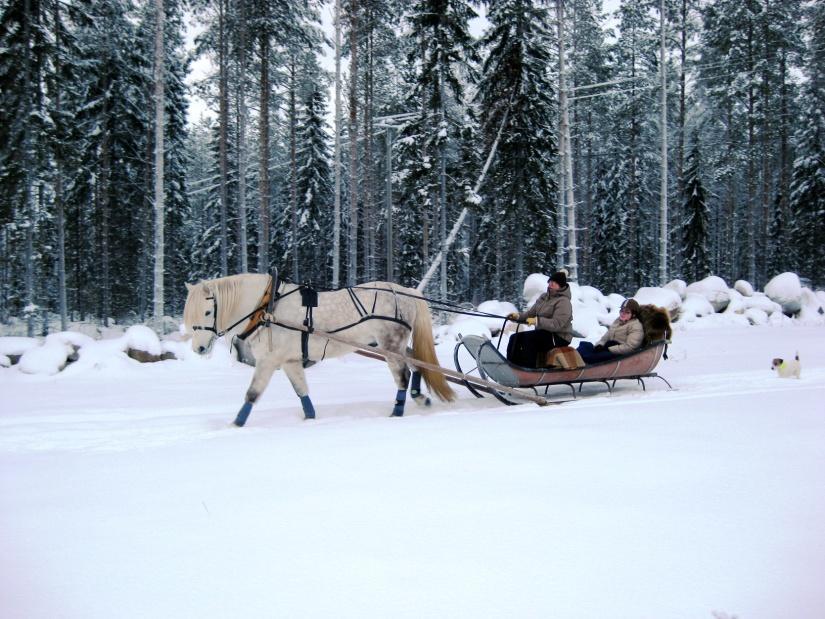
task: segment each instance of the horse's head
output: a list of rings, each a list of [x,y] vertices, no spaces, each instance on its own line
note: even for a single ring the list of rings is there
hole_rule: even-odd
[[[188,283],[186,285],[188,292],[183,314],[185,331],[191,338],[192,350],[202,356],[209,353],[218,335],[217,310],[217,302],[214,291],[208,282],[202,282],[193,285]]]

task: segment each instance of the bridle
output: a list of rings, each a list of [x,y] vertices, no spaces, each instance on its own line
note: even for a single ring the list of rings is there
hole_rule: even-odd
[[[273,296],[277,300],[280,296],[277,289],[280,285],[275,275],[274,279],[271,275],[270,280],[264,292],[262,299],[261,304],[250,312],[239,319],[229,326],[222,330],[218,331],[218,307],[216,297],[214,293],[210,297],[206,297],[205,300],[211,300],[213,305],[213,323],[211,326],[195,325],[191,326],[192,331],[200,331],[200,330],[212,332],[216,338],[220,338],[246,320],[250,319],[249,323],[242,333],[238,337],[242,339],[246,339],[250,335],[263,323],[265,312],[271,311],[270,303]],[[271,293],[275,287],[275,295]]]
[[[217,329],[217,314],[218,310],[216,298],[214,294],[210,297],[206,297],[205,301],[206,300],[212,300],[213,304],[213,326],[208,326],[194,325],[191,327],[193,331],[203,330],[206,331],[210,331],[214,333],[216,337],[221,337],[226,334],[226,330],[219,332]]]

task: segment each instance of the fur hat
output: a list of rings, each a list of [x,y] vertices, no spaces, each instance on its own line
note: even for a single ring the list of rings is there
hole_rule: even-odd
[[[630,298],[625,300],[622,304],[620,310],[626,310],[630,312],[633,317],[637,317],[639,313],[639,309],[640,307],[638,303],[635,299]]]
[[[559,286],[563,288],[567,285],[567,272],[564,270],[559,270],[561,271],[554,272],[549,278],[550,281],[556,282]]]

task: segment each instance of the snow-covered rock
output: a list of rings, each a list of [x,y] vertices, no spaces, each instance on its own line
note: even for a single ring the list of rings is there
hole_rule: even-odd
[[[475,310],[480,313],[489,314],[491,316],[473,317],[474,320],[483,324],[490,333],[496,333],[501,330],[505,317],[518,309],[511,303],[506,301],[490,300],[481,303]],[[464,321],[469,317],[458,313],[454,322]],[[507,327],[513,326],[511,322],[508,322]]]
[[[70,345],[77,349],[79,349],[94,343],[95,340],[91,337],[83,333],[74,331],[65,331],[51,334],[46,339],[47,342],[55,340],[65,344]]]
[[[781,305],[782,311],[788,314],[795,314],[801,309],[802,303],[802,287],[798,276],[794,273],[787,272],[776,276],[767,283],[763,292],[772,300]]]
[[[729,289],[730,300],[723,313],[728,314],[736,313],[743,314],[747,306],[747,299],[738,291],[734,289]]]
[[[801,308],[796,318],[808,324],[820,324],[825,323],[825,316],[822,315],[825,313],[822,303],[816,294],[808,288],[803,287],[801,297]]]
[[[686,294],[698,294],[704,296],[710,303],[713,307],[715,312],[722,312],[727,306],[730,301],[730,295],[728,286],[723,279],[717,276],[709,276],[700,281],[690,284],[686,289]]]
[[[609,310],[608,302],[603,293],[595,287],[586,285],[578,285],[576,289],[576,298],[581,304],[589,306],[597,305],[605,311]]]
[[[527,277],[524,283],[522,296],[527,305],[532,305],[536,298],[546,291],[549,278],[546,274],[534,273]]]
[[[57,339],[51,339],[50,341],[46,341],[40,346],[28,349],[21,357],[18,366],[21,372],[29,374],[55,375],[65,367],[69,357],[74,351],[72,346]]]
[[[156,333],[151,329],[143,325],[134,325],[129,327],[123,337],[123,342],[126,349],[139,350],[156,356],[160,356],[162,352],[160,341]]]
[[[492,337],[491,331],[488,327],[484,319],[465,316],[446,326],[440,341],[460,341],[462,336],[472,335],[476,335],[488,338]],[[499,330],[501,325],[499,324],[496,330]]]
[[[703,295],[695,293],[687,293],[685,298],[680,307],[679,321],[690,322],[694,321],[699,318],[713,314],[715,311],[712,305]]]
[[[39,346],[40,342],[35,338],[12,336],[0,337],[0,354],[7,356],[18,356],[22,355],[28,350]]]
[[[745,316],[752,325],[762,325],[767,323],[769,318],[768,314],[761,309],[754,307],[749,307],[744,313]]]
[[[744,280],[737,280],[734,285],[734,290],[735,290],[745,297],[751,297],[754,293],[754,289],[752,285],[748,282]]]
[[[599,339],[606,329],[600,324],[600,316],[606,315],[597,304],[580,304],[574,307],[572,325],[574,333],[577,337],[589,340],[594,338]]]
[[[686,294],[687,283],[684,281],[679,279],[675,279],[668,283],[663,287],[665,288],[673,290],[679,294],[682,299],[684,299]]]
[[[679,314],[681,303],[682,301],[680,295],[675,291],[671,289],[654,287],[641,287],[633,297],[640,305],[652,304],[667,309],[670,315],[672,320],[676,320]]]
[[[743,297],[743,302],[746,309],[751,308],[759,309],[770,315],[777,313],[782,313],[782,307],[777,303],[771,300],[768,296],[761,292],[755,291],[751,297]]]

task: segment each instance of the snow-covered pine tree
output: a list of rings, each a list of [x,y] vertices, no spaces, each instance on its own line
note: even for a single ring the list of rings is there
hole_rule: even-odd
[[[801,118],[794,140],[797,154],[794,164],[791,186],[790,207],[793,220],[790,243],[786,250],[794,253],[795,265],[797,272],[810,278],[815,285],[822,286],[825,282],[825,258],[822,248],[825,243],[825,4],[815,3],[808,8],[810,31],[805,63],[808,80],[801,93]]]
[[[461,125],[465,83],[473,79],[472,61],[477,57],[467,23],[476,13],[466,0],[419,0],[411,7],[410,52],[409,61],[415,72],[413,91],[408,101],[410,109],[421,109],[421,117],[402,131],[402,149],[414,142],[415,150],[408,149],[408,154],[417,155],[417,159],[404,161],[402,167],[404,177],[409,184],[403,189],[402,203],[425,207],[424,217],[417,217],[419,229],[417,240],[410,237],[403,239],[404,252],[419,246],[423,264],[432,248],[436,253],[447,238],[447,221],[458,206],[447,204],[447,170],[456,153],[456,141]],[[440,295],[447,296],[450,257],[445,255],[441,268]],[[409,263],[402,267],[402,283],[414,283],[405,278]],[[414,231],[406,228],[399,233],[403,236]],[[435,236],[435,243],[430,243],[429,235]],[[421,226],[428,227],[433,226],[421,232]]]
[[[166,0],[166,22],[165,139],[166,146],[165,161],[165,244],[166,248],[165,295],[167,313],[181,313],[186,296],[186,290],[182,283],[186,280],[188,265],[187,239],[184,232],[186,215],[190,210],[188,202],[187,168],[188,168],[186,142],[188,105],[185,79],[189,72],[189,59],[184,43],[184,18],[183,3],[179,0]]]
[[[137,36],[135,15],[127,4],[120,0],[89,4],[86,10],[91,19],[77,32],[82,57],[77,61],[83,68],[84,100],[77,120],[79,130],[86,140],[75,186],[76,197],[84,209],[89,209],[88,198],[94,210],[96,219],[94,236],[96,244],[88,263],[94,281],[99,283],[91,290],[98,298],[94,309],[105,325],[110,317],[122,315],[135,307],[134,283],[138,277],[138,257],[145,241],[143,211],[134,205],[140,204],[145,191],[146,130],[151,124],[151,63],[144,40]]]
[[[683,241],[683,260],[682,273],[686,280],[692,282],[699,281],[710,274],[710,264],[708,248],[709,216],[706,191],[703,183],[699,139],[694,137],[692,148],[687,158],[684,173],[684,204],[682,210],[686,218],[682,229]]]
[[[633,266],[629,264],[629,240],[627,231],[628,173],[624,168],[630,164],[623,157],[610,163],[611,159],[602,156],[598,161],[596,172],[596,185],[593,198],[591,264],[593,285],[604,291],[633,293],[629,272]]]
[[[495,140],[504,116],[508,118],[488,173],[482,209],[490,209],[490,222],[509,230],[505,243],[520,250],[506,252],[505,282],[511,283],[504,292],[509,299],[518,301],[522,283],[529,273],[547,271],[555,253],[556,209],[555,161],[556,157],[555,120],[558,115],[554,86],[547,70],[552,64],[554,37],[549,26],[550,17],[546,8],[530,0],[499,0],[490,3],[487,16],[491,26],[481,43],[488,52],[483,65],[477,98],[481,111],[481,123],[485,146],[488,150]],[[487,243],[484,247],[488,255],[479,257],[487,263],[500,249]]]
[[[658,205],[652,193],[652,186],[660,180],[660,164],[657,151],[659,134],[652,115],[656,109],[655,91],[650,87],[657,83],[657,58],[659,39],[656,24],[645,6],[633,0],[622,1],[618,13],[619,35],[613,50],[615,77],[629,80],[609,98],[613,109],[611,139],[608,149],[617,161],[610,172],[614,176],[621,173],[628,175],[623,179],[611,179],[622,187],[626,202],[623,207],[627,212],[626,230],[628,247],[623,276],[629,287],[637,287],[652,280],[657,256]]]
[[[298,213],[297,218],[297,251],[301,268],[299,275],[300,281],[311,281],[322,286],[329,286],[331,282],[331,250],[332,228],[328,215],[332,209],[332,178],[330,140],[326,125],[327,106],[323,80],[319,69],[315,75],[309,74],[308,91],[304,96],[303,109],[298,121],[297,142],[299,148],[297,178]]]
[[[604,124],[609,115],[608,98],[599,94],[599,90],[590,88],[576,92],[576,87],[589,86],[606,82],[610,79],[609,51],[607,45],[601,0],[574,0],[568,3],[566,13],[570,18],[569,28],[571,28],[569,58],[570,69],[568,81],[573,97],[570,104],[571,130],[574,182],[577,198],[577,225],[580,229],[577,239],[579,247],[579,282],[589,282],[592,276],[591,265],[593,196],[597,181],[595,174],[599,154],[602,149],[602,136],[609,134],[609,128]],[[575,97],[581,95],[581,100]]]
[[[45,158],[47,133],[45,104],[40,86],[45,76],[49,43],[45,26],[46,10],[42,3],[25,0],[10,0],[4,7],[0,21],[0,133],[0,223],[13,222],[23,230],[23,249],[15,269],[22,269],[23,289],[17,309],[27,316],[27,336],[34,336],[34,320],[37,309],[36,282],[39,260],[35,244],[39,224],[44,214],[42,208],[45,177]]]

